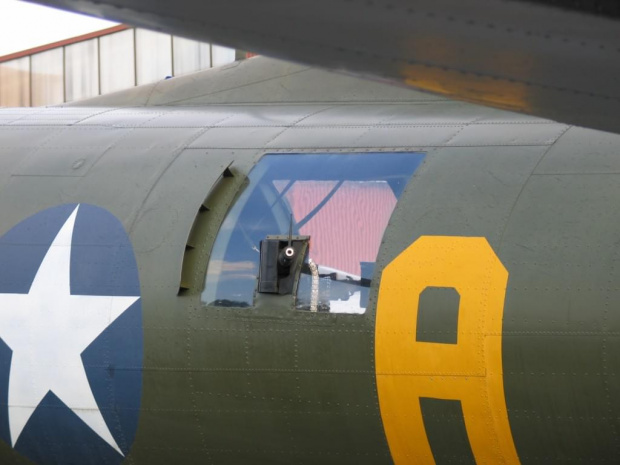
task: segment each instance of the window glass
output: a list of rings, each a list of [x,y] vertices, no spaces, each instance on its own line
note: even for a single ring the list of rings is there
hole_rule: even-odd
[[[236,49],[216,45],[212,45],[212,67],[221,66],[235,61],[236,53]]]
[[[205,69],[210,68],[211,64],[211,55],[210,44],[198,42],[193,40],[177,37],[173,38],[174,75],[181,75]]]
[[[32,75],[32,106],[54,105],[55,104],[63,103],[64,97],[63,84],[64,86],[63,65],[63,48],[58,48],[33,55],[31,59]]]
[[[141,29],[136,29],[136,46],[137,84],[140,85],[156,82],[164,79],[172,74],[172,47],[170,35]]]
[[[99,91],[98,44],[97,39],[92,39],[65,47],[66,93],[66,101],[73,101],[91,97],[98,95]]]
[[[260,241],[268,235],[287,234],[292,214],[293,234],[310,236],[309,251],[302,269],[296,300],[296,309],[342,313],[361,313],[365,311],[368,292],[381,239],[396,203],[409,178],[425,156],[419,153],[373,153],[367,154],[302,154],[266,155],[249,174],[250,183],[224,220],[216,239],[208,268],[202,300],[209,305],[243,307],[252,306],[258,277]]]
[[[0,106],[11,107],[30,106],[30,94],[29,57],[25,57],[5,62],[0,64]]]
[[[134,36],[133,30],[127,30],[100,37],[101,89],[102,94],[116,91],[135,86]]]

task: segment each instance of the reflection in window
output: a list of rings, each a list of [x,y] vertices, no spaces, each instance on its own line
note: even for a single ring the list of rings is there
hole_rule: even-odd
[[[57,48],[44,52],[35,54],[31,56],[32,88],[32,106],[52,105],[62,103],[64,99],[63,80],[63,48]]]
[[[100,37],[101,94],[113,92],[135,86],[134,37],[133,29],[119,32]]]
[[[99,94],[98,43],[96,39],[89,40],[70,45],[65,48],[65,70],[66,101],[69,102],[95,96]]]
[[[310,244],[299,282],[296,303],[297,309],[339,313],[364,313],[376,258],[384,231],[398,199],[410,177],[425,156],[418,153],[377,153],[373,154],[302,154],[266,155],[249,174],[250,184],[228,214],[219,231],[208,268],[205,289],[201,298],[207,305],[245,307],[253,305],[258,272],[260,242],[268,235],[287,234],[292,213],[294,235],[310,235]]]
[[[30,106],[30,92],[29,57],[22,58],[0,63],[0,106],[11,107],[26,106]]]

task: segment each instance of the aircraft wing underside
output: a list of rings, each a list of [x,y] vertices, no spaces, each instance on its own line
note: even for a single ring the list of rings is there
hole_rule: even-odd
[[[39,0],[40,3],[231,46],[271,56],[323,67],[388,79],[420,89],[464,100],[583,126],[620,133],[620,33],[617,4],[610,2],[585,2],[583,7],[574,7],[572,2],[481,0],[337,0],[311,0],[258,2],[245,0],[211,0],[207,2],[180,0],[173,3],[142,0]],[[561,8],[565,4],[573,9]]]

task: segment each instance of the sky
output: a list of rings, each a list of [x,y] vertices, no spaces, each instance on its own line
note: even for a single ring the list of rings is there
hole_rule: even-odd
[[[58,10],[38,5],[15,0],[0,0],[0,57],[5,55],[61,40],[114,26],[116,23]]]

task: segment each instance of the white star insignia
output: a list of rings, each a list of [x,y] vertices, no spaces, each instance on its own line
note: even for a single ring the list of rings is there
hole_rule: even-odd
[[[46,394],[51,391],[89,427],[120,454],[123,455],[107,425],[96,402],[84,369],[81,354],[99,335],[134,303],[140,297],[126,297],[73,295],[70,291],[70,262],[73,231],[79,205],[72,213],[60,230],[42,261],[28,294],[0,294],[0,336],[13,352],[11,361],[8,394],[8,412],[11,442],[14,447],[28,421]]]

